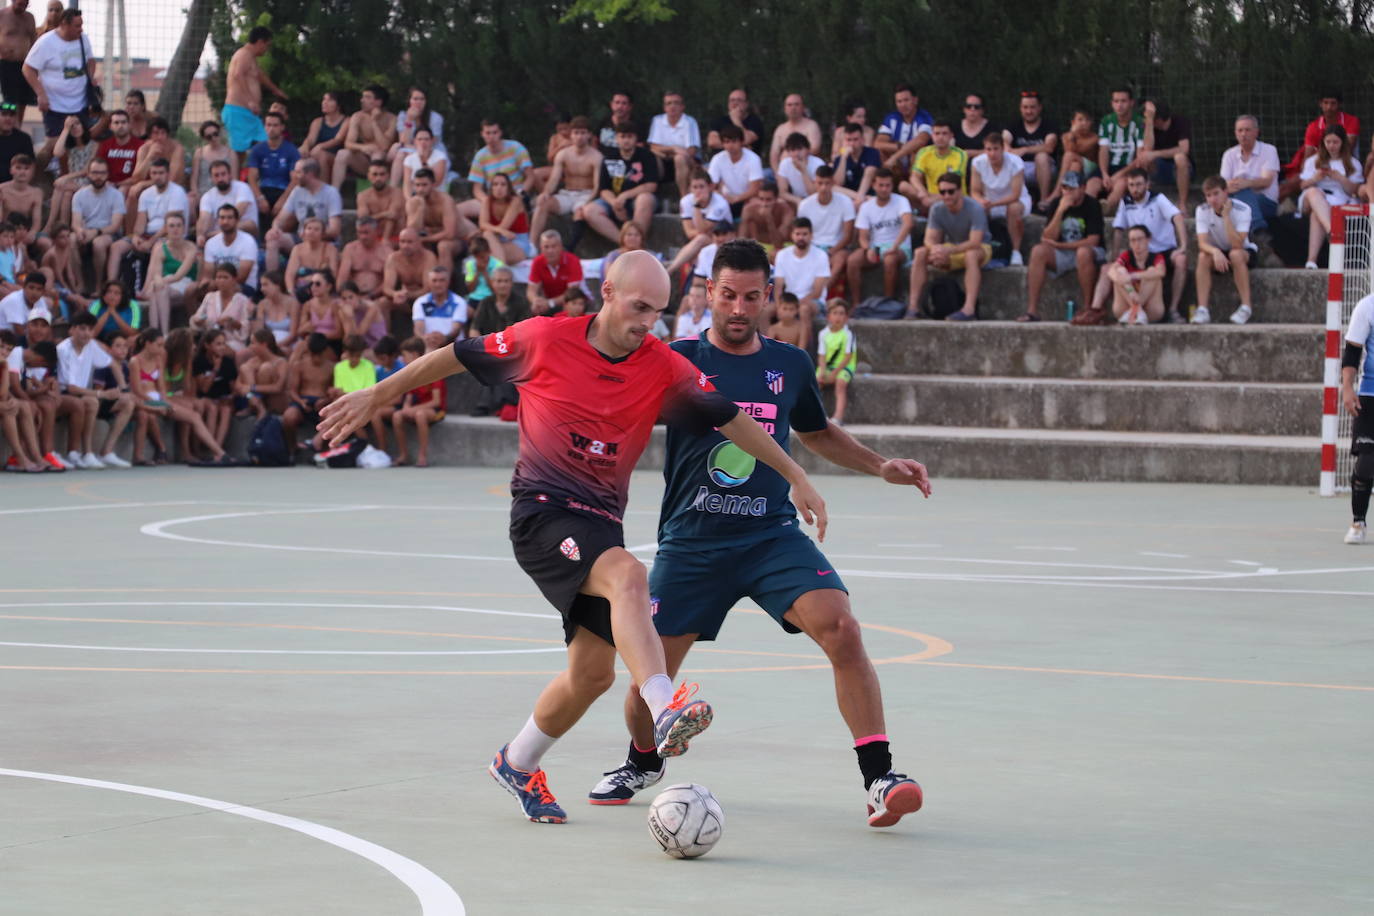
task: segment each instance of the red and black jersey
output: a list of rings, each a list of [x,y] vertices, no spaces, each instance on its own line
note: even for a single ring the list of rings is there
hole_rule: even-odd
[[[629,476],[647,444],[656,420],[703,433],[732,421],[740,408],[720,395],[699,368],[654,337],[647,335],[640,347],[624,358],[614,360],[597,351],[586,338],[595,315],[573,318],[535,317],[485,336],[454,341],[454,353],[461,363],[485,386],[510,381],[522,391],[519,412],[520,447],[511,487],[513,496],[544,495],[566,506],[621,521],[628,496]]]

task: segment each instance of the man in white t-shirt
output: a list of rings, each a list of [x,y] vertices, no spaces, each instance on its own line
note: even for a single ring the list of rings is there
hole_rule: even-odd
[[[1187,323],[1179,310],[1187,276],[1187,234],[1183,215],[1165,195],[1150,192],[1148,173],[1136,166],[1126,170],[1126,190],[1113,221],[1114,239],[1113,250],[1108,260],[1113,260],[1125,249],[1127,232],[1132,226],[1143,225],[1150,231],[1149,253],[1165,255],[1171,288],[1171,298],[1166,319],[1168,323]],[[1091,308],[1104,308],[1113,288],[1110,271],[1104,270],[1100,275]]]
[[[690,178],[690,193],[680,199],[680,216],[684,233],[689,241],[679,251],[668,267],[670,273],[696,257],[701,250],[711,243],[713,227],[718,223],[731,221],[730,206],[723,196],[715,190],[709,175],[698,167]]]
[[[68,462],[85,469],[116,468],[130,468],[130,464],[113,452],[119,436],[132,417],[138,402],[136,395],[121,391],[127,381],[122,377],[122,368],[101,345],[92,339],[97,318],[88,312],[82,312],[72,317],[68,338],[57,345],[58,367],[58,380],[64,395],[81,401],[85,413],[81,425],[81,447],[77,448],[75,442],[69,442]],[[94,370],[110,368],[117,384],[117,388],[93,388]],[[93,446],[96,419],[106,419],[110,424],[98,455]]]
[[[693,271],[694,278],[710,278],[713,267],[715,255],[720,246],[736,238],[736,230],[732,221],[720,221],[713,227],[711,243],[704,247],[697,256]]]
[[[783,293],[790,293],[797,298],[800,306],[801,330],[798,346],[805,350],[809,349],[816,316],[824,310],[826,288],[831,276],[830,260],[825,252],[812,244],[812,223],[808,218],[799,217],[792,223],[791,236],[793,244],[777,252],[774,268],[774,302],[780,300]],[[770,303],[764,310],[759,321],[769,324],[773,321],[774,305]]]
[[[862,300],[862,272],[880,265],[883,271],[884,297],[895,299],[900,268],[911,260],[913,219],[910,202],[905,196],[894,194],[895,177],[892,171],[885,167],[875,171],[872,186],[875,193],[860,206],[854,225],[859,234],[859,247],[849,255],[847,261],[847,286],[849,298],[856,302]]]
[[[804,199],[798,209],[798,216],[808,218],[812,225],[813,244],[828,254],[832,277],[843,277],[854,234],[855,205],[847,195],[835,193],[834,171],[830,165],[822,165],[814,172],[815,193]]]
[[[189,202],[185,190],[169,180],[169,163],[164,158],[152,161],[149,171],[149,176],[153,183],[140,194],[138,201],[138,210],[133,234],[117,241],[110,247],[110,259],[106,275],[112,280],[123,256],[131,250],[144,254],[150,254],[155,243],[161,237],[166,216],[173,212],[180,212],[184,218],[189,210]]]
[[[205,243],[203,262],[199,271],[201,288],[208,289],[216,266],[226,262],[234,264],[237,270],[237,281],[247,294],[251,296],[257,291],[259,249],[255,240],[245,232],[239,231],[239,211],[232,203],[220,204],[216,215],[218,232]]]
[[[1210,322],[1209,301],[1214,274],[1232,273],[1241,303],[1229,320],[1237,325],[1246,323],[1252,314],[1249,273],[1257,264],[1258,248],[1249,238],[1252,219],[1251,208],[1244,203],[1228,196],[1226,181],[1219,176],[1211,176],[1202,182],[1205,201],[1195,209],[1195,222],[1199,251],[1195,277],[1198,301],[1191,323],[1204,324]]]
[[[730,205],[733,218],[737,219],[741,217],[745,205],[758,194],[763,182],[761,158],[751,150],[745,147],[743,131],[736,125],[730,124],[723,127],[717,132],[724,148],[713,156],[708,166],[708,172],[716,187]]]
[[[199,200],[199,214],[196,224],[196,234],[199,244],[203,247],[208,239],[217,231],[218,213],[221,206],[226,205],[234,206],[239,216],[237,229],[257,238],[259,231],[259,211],[252,190],[247,183],[233,178],[231,165],[227,161],[217,160],[211,164],[211,174],[212,186],[203,192]]]
[[[970,164],[970,196],[983,206],[988,219],[1006,219],[1012,248],[1010,259],[1011,266],[1022,266],[1024,262],[1020,251],[1024,235],[1024,218],[1032,206],[1031,196],[1025,186],[1025,172],[1022,160],[1016,155],[1006,152],[1004,137],[1000,131],[991,131],[983,138],[984,153],[973,158]]]
[[[450,271],[442,266],[435,266],[426,275],[427,292],[415,300],[412,311],[413,331],[415,336],[425,338],[431,334],[441,334],[445,343],[450,343],[462,334],[468,319],[468,306],[466,300],[450,290]]]
[[[780,158],[776,174],[780,198],[794,208],[798,207],[802,200],[814,192],[813,176],[818,168],[826,163],[811,153],[811,145],[805,134],[795,131],[784,142],[784,155]]]
[[[692,116],[685,114],[685,104],[681,93],[670,90],[663,95],[664,113],[652,119],[647,141],[650,149],[659,160],[660,171],[663,181],[675,180],[681,196],[688,193],[690,176],[697,163],[697,154],[702,144],[698,124]]]
[[[696,338],[701,332],[710,328],[712,323],[712,316],[706,291],[706,277],[694,276],[689,292],[684,298],[676,319],[673,340]]]
[[[56,28],[43,34],[32,46],[24,60],[22,70],[25,79],[33,89],[42,112],[46,141],[40,155],[44,163],[52,153],[57,137],[61,134],[66,118],[74,115],[80,117],[88,130],[94,122],[88,111],[87,89],[94,74],[94,56],[90,41],[82,32],[83,21],[80,9],[65,9]]]

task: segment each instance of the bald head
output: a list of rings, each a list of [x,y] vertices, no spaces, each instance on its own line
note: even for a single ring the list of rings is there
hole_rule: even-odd
[[[604,305],[595,320],[599,339],[592,345],[611,356],[627,354],[642,344],[668,305],[671,285],[666,271],[655,255],[647,251],[636,250],[624,253],[614,262],[602,286]]]
[[[644,299],[660,309],[666,307],[670,293],[671,283],[667,272],[657,257],[646,250],[634,250],[623,253],[615,260],[606,278],[606,283],[611,289],[607,291],[606,298]]]

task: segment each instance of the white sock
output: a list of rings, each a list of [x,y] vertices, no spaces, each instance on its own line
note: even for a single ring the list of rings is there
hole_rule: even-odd
[[[649,707],[651,714],[655,721],[671,702],[674,692],[672,681],[665,674],[659,674],[651,677],[640,687],[639,693]]]
[[[542,757],[553,745],[557,739],[546,734],[539,729],[532,715],[516,737],[509,744],[507,750],[507,760],[510,765],[525,772],[532,772],[538,770]]]

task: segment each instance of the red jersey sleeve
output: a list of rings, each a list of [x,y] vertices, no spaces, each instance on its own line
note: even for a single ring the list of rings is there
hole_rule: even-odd
[[[665,346],[670,380],[662,403],[661,416],[665,423],[699,435],[724,425],[734,419],[740,408],[733,402],[719,394],[703,371],[679,353]]]
[[[473,338],[461,338],[454,341],[453,348],[457,360],[481,383],[488,386],[508,382],[519,384],[527,378],[536,349],[554,319],[543,315],[516,323],[501,331]]]

